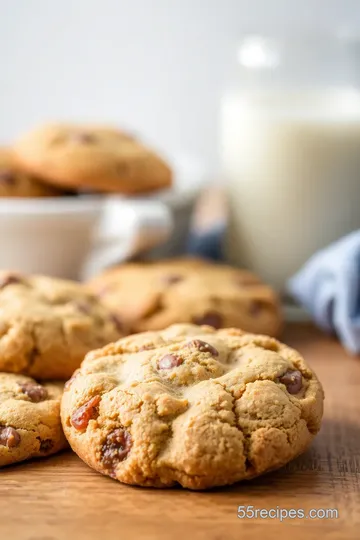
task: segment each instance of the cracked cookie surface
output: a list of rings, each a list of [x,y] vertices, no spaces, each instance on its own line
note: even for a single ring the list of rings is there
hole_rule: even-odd
[[[205,324],[220,328],[236,327],[252,332],[278,336],[282,326],[282,319],[280,307],[276,294],[270,287],[264,284],[251,272],[195,258],[182,258],[151,263],[129,263],[107,271],[90,281],[89,286],[118,316],[130,333],[152,330],[160,330],[174,323],[186,323]]]
[[[62,401],[62,421],[65,434],[74,451],[91,467],[124,483],[146,486],[168,487],[178,483],[187,488],[202,489],[234,483],[280,467],[305,450],[320,427],[323,408],[323,390],[315,374],[305,363],[299,353],[270,337],[246,333],[237,329],[216,330],[208,326],[177,324],[158,332],[150,332],[129,336],[87,355],[80,368],[66,385]]]
[[[67,380],[79,365],[88,351],[117,339],[122,335],[119,328],[118,322],[111,312],[105,307],[83,286],[74,282],[41,276],[24,276],[8,272],[0,272],[0,372],[22,373],[40,379],[54,379]]]
[[[0,373],[0,467],[35,457],[44,457],[55,453],[66,447],[67,443],[62,430],[60,418],[60,402],[63,389],[63,383],[46,383],[40,384],[33,379],[22,375]]]

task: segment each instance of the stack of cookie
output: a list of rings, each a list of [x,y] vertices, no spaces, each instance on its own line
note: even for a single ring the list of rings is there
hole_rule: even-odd
[[[63,191],[49,184],[43,182],[31,173],[25,172],[23,167],[21,167],[12,149],[8,148],[0,148],[0,197],[24,197],[28,198],[33,197],[54,197],[63,195]]]
[[[0,466],[6,465],[33,457],[52,455],[67,445],[61,426],[60,417],[60,402],[64,383],[79,366],[87,352],[119,338],[122,334],[116,317],[99,302],[95,297],[79,284],[46,277],[28,277],[2,272],[0,276]]]
[[[10,148],[0,148],[0,197],[48,197],[85,192],[135,194],[150,192],[171,186],[172,180],[172,173],[168,164],[156,153],[132,135],[110,127],[69,124],[53,124],[40,127],[24,135]]]
[[[224,326],[241,326],[252,332],[278,333],[281,325],[280,310],[274,293],[251,273],[196,260],[174,260],[143,265],[130,264],[108,272],[86,285],[40,276],[27,277],[9,273],[0,273],[0,466],[56,453],[68,444],[92,468],[124,483],[146,486],[167,487],[177,484],[193,489],[202,489],[248,479],[281,466],[306,449],[320,428],[323,404],[323,391],[318,379],[299,354],[271,337]],[[123,332],[146,330],[123,338]]]
[[[89,353],[66,387],[62,401],[61,412],[64,432],[73,450],[92,468],[124,483],[146,486],[167,487],[178,484],[191,489],[201,489],[229,484],[258,475],[281,466],[306,449],[320,427],[323,403],[323,390],[315,374],[305,363],[300,355],[273,338],[243,331],[277,334],[281,327],[280,307],[274,292],[251,273],[194,259],[184,259],[143,264],[127,264],[104,273],[88,284],[116,315],[128,332],[139,332]]]

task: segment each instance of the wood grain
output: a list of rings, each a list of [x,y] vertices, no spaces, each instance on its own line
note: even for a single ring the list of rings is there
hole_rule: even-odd
[[[323,335],[309,326],[298,326],[289,327],[283,339],[300,350],[315,369],[324,384],[326,396],[325,417],[322,430],[308,452],[279,471],[249,482],[207,492],[192,492],[181,489],[158,490],[129,487],[93,472],[74,455],[69,452],[41,461],[35,461],[3,469],[0,473],[0,540],[69,540],[73,538],[91,540],[99,538],[106,540],[138,539],[155,540],[170,539],[207,540],[258,539],[262,535],[273,540],[281,535],[297,540],[316,538],[343,539],[360,539],[360,359],[349,356],[336,341]],[[289,509],[338,508],[339,519],[288,519],[282,522],[277,519],[237,519],[238,505],[252,505],[256,508],[284,508]]]

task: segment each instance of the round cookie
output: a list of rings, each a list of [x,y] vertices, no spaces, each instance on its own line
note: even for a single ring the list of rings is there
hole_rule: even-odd
[[[53,186],[47,185],[39,181],[36,177],[21,170],[11,150],[7,148],[0,148],[0,197],[50,197],[62,195],[62,191]]]
[[[55,453],[66,447],[67,443],[62,430],[60,418],[60,402],[64,384],[58,383],[48,383],[41,385],[31,378],[20,375],[0,373],[0,467],[35,457],[44,457]]]
[[[247,334],[237,329],[216,330],[210,327],[183,324],[172,326],[160,332],[151,332],[130,336],[87,355],[81,367],[67,384],[62,398],[61,413],[64,432],[73,450],[91,467],[124,483],[158,487],[168,487],[178,483],[187,488],[201,489],[224,485],[251,478],[282,466],[306,449],[320,427],[323,408],[323,390],[316,376],[296,351],[267,336]]]
[[[119,338],[122,334],[117,319],[83,286],[74,282],[41,276],[24,277],[14,273],[0,272],[0,371],[26,374],[38,379],[53,379],[66,380],[80,364],[87,352]]]
[[[63,124],[55,124],[41,127],[23,136],[15,145],[14,149],[19,161],[28,170],[49,182],[63,187],[76,188],[82,187],[94,189],[98,191],[129,194],[147,192],[171,186],[172,174],[170,168],[159,156],[129,135],[110,127]]]
[[[206,324],[216,327],[238,327],[250,332],[278,335],[282,325],[280,305],[274,292],[269,286],[262,284],[258,278],[250,272],[197,259],[186,258],[152,263],[129,263],[107,271],[90,281],[89,286],[120,318],[129,333],[151,330],[159,330],[173,323],[187,323]]]

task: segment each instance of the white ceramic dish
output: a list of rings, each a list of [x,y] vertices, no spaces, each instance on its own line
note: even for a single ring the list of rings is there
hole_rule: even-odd
[[[39,273],[66,278],[77,279],[88,278],[106,267],[134,256],[138,253],[146,251],[149,257],[159,256],[163,257],[175,255],[183,251],[186,244],[192,210],[198,194],[207,179],[203,169],[193,161],[181,159],[175,165],[175,184],[172,189],[151,196],[138,198],[128,198],[117,196],[91,196],[65,197],[49,199],[0,199],[0,268],[13,270],[26,273]]]

